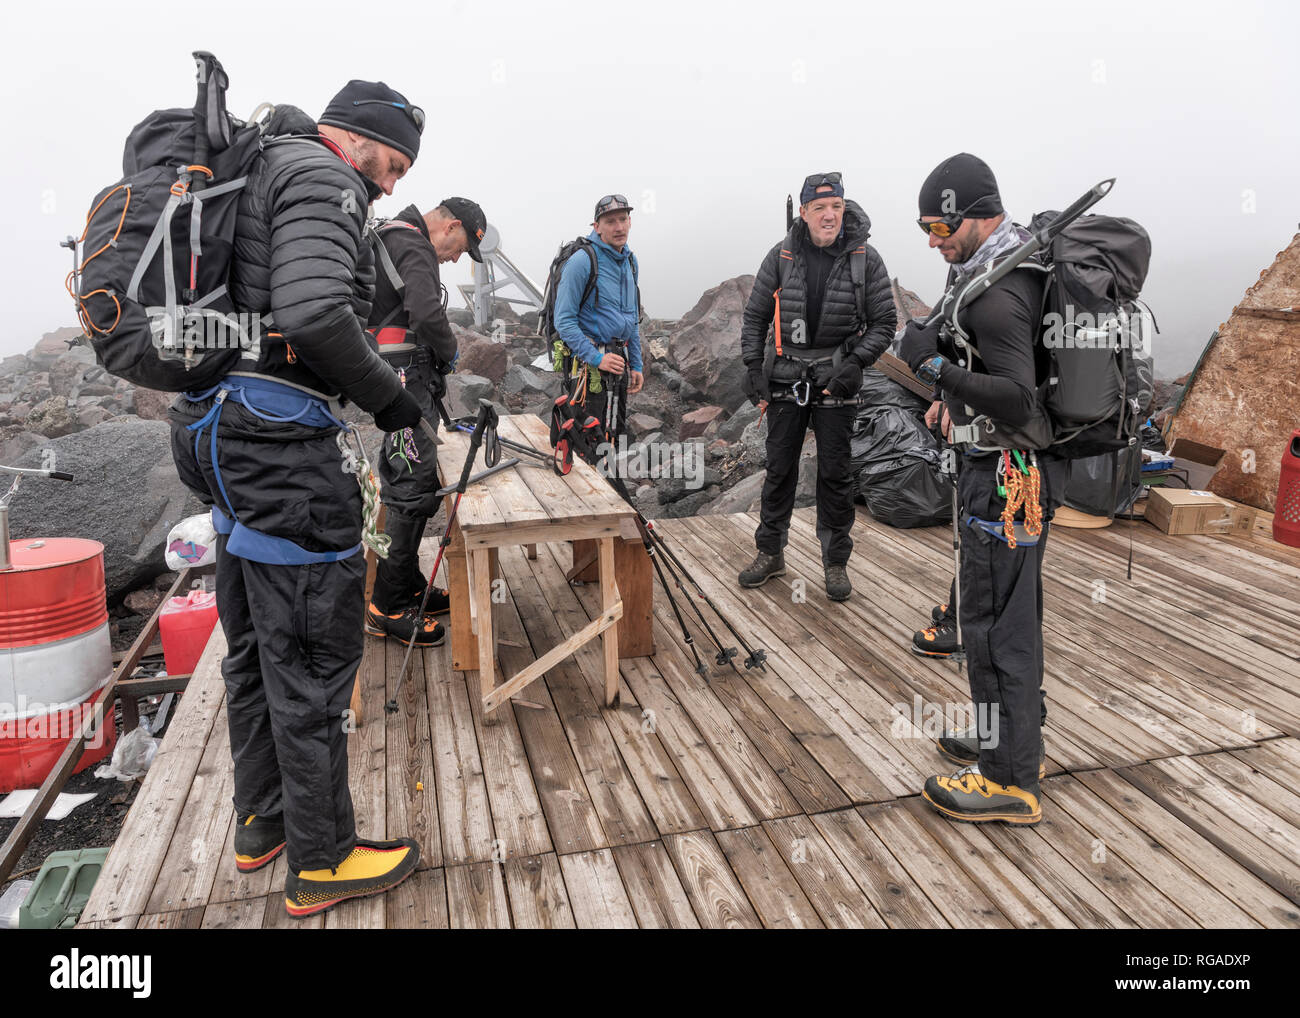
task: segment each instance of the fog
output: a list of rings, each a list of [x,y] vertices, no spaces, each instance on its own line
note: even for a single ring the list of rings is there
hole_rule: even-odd
[[[1153,262],[1144,294],[1158,318],[1157,371],[1166,378],[1190,369],[1208,337],[1297,229],[1297,12],[1292,4],[1137,4],[1129,0],[1058,8],[1040,3],[880,4],[697,3],[652,5],[471,3],[222,4],[182,11],[131,2],[6,7],[0,86],[11,141],[3,168],[4,310],[0,355],[26,350],[46,331],[76,322],[63,282],[71,260],[58,241],[81,231],[91,197],[121,176],[122,143],[131,127],[152,109],[193,103],[193,49],[212,50],[230,73],[230,111],[245,117],[262,101],[291,103],[316,116],[348,78],[382,79],[426,109],[430,120],[415,167],[374,210],[389,217],[411,202],[424,209],[453,194],[477,199],[502,235],[502,249],[540,283],[560,241],[587,231],[596,198],[617,190],[636,206],[630,243],[639,257],[644,305],[654,317],[679,317],[709,286],[756,269],[765,251],[783,235],[785,198],[810,171],[841,170],[849,193],[873,219],[872,239],[892,275],[930,301],[938,294],[946,268],[914,224],[918,186],[935,163],[958,151],[974,151],[994,167],[1006,207],[1019,222],[1046,208],[1060,208],[1105,176],[1118,182],[1096,212],[1133,217],[1153,236]],[[471,279],[468,257],[443,271],[448,290]]]

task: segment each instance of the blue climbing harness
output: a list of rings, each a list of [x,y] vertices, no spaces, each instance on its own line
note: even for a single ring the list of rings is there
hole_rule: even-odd
[[[210,455],[213,473],[221,497],[229,514],[213,504],[211,514],[214,531],[228,537],[226,551],[232,555],[264,564],[296,566],[336,562],[352,556],[362,548],[362,542],[343,551],[311,552],[287,538],[272,536],[250,528],[239,522],[224,484],[218,462],[218,427],[222,409],[227,399],[238,402],[259,418],[276,423],[294,423],[313,427],[346,429],[347,425],[331,411],[326,401],[293,386],[259,376],[231,375],[209,389],[198,393],[184,392],[185,398],[196,403],[215,397],[212,408],[186,430],[195,432],[195,454],[197,462],[202,433],[210,427]]]
[[[965,518],[965,523],[973,529],[984,531],[1004,543],[1008,543],[1003,530],[1004,525],[1001,519],[991,521],[982,519],[968,514]],[[1036,545],[1040,539],[1040,535],[1030,535],[1021,521],[1015,521],[1013,525],[1016,547]]]

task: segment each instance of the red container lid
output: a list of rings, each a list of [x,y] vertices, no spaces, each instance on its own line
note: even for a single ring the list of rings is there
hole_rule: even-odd
[[[78,538],[36,538],[9,542],[12,568],[0,571],[0,648],[25,647],[69,638],[97,629],[108,621],[103,560],[104,546],[96,541]]]

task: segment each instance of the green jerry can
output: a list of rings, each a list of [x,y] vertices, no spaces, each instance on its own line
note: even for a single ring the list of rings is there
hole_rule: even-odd
[[[79,850],[53,852],[44,862],[28,895],[19,910],[19,929],[64,929],[74,927],[84,909],[110,848],[91,848]]]

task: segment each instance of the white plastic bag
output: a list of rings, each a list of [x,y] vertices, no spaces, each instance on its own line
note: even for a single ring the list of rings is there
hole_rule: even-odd
[[[171,529],[167,539],[165,554],[166,566],[173,571],[179,571],[187,567],[208,565],[215,562],[216,548],[216,536],[209,512],[184,519]]]
[[[115,778],[120,781],[124,782],[143,777],[150,766],[158,748],[159,741],[151,736],[147,720],[141,719],[139,726],[118,740],[113,752],[110,763],[98,767],[93,774],[100,779]]]

